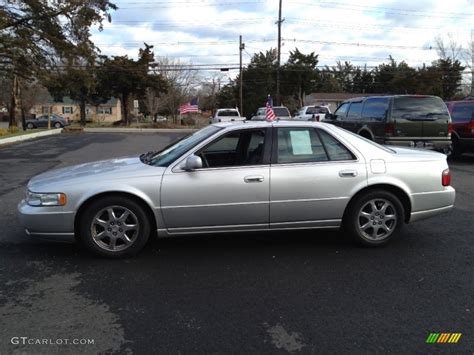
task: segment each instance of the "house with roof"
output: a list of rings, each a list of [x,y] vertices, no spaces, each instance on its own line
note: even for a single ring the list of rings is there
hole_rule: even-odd
[[[30,112],[32,115],[39,116],[49,114],[55,114],[66,118],[72,121],[80,121],[80,109],[79,102],[73,100],[69,97],[65,96],[61,101],[56,101],[51,97],[33,106]],[[122,119],[121,108],[121,103],[119,99],[115,98],[112,98],[105,103],[98,105],[86,105],[86,120],[94,122],[114,122]]]

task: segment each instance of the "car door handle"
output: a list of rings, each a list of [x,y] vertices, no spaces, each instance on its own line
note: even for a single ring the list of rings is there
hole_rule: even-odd
[[[357,175],[357,171],[353,170],[343,170],[339,172],[339,176],[342,177],[356,177]]]
[[[264,181],[264,177],[260,175],[256,175],[252,176],[246,176],[244,179],[245,182],[248,183],[255,183],[262,182]]]

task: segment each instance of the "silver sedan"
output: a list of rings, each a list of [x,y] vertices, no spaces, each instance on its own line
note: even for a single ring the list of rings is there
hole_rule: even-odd
[[[43,238],[77,240],[93,252],[102,256],[117,257],[133,255],[142,249],[151,235],[176,236],[184,234],[295,229],[343,229],[359,243],[368,246],[382,246],[394,237],[403,224],[438,215],[452,209],[456,192],[450,185],[450,174],[445,155],[429,151],[384,147],[334,126],[321,123],[287,121],[270,123],[264,122],[222,123],[211,125],[158,152],[151,152],[137,156],[83,164],[46,172],[31,179],[27,187],[26,197],[19,205],[19,216],[29,235]]]

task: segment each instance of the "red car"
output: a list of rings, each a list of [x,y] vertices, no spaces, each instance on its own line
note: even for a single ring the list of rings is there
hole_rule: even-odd
[[[474,152],[474,100],[467,100],[463,101],[456,101],[448,102],[447,104],[452,120],[452,126],[453,130],[451,135],[453,148],[453,156],[458,157],[466,152]]]

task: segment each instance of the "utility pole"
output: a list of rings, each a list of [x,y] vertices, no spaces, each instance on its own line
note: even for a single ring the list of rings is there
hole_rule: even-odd
[[[474,29],[471,29],[471,89],[470,96],[473,97],[474,97]],[[474,0],[472,3],[474,4]]]
[[[239,42],[240,62],[240,86],[239,90],[240,90],[239,94],[240,100],[240,115],[243,116],[244,116],[243,109],[243,79],[242,60],[242,52],[245,48],[245,44],[242,41],[242,35],[240,35],[239,38]]]
[[[284,18],[282,21],[282,0],[279,0],[279,15],[277,23],[278,25],[278,43],[277,64],[277,72],[276,93],[276,104],[277,106],[281,104],[280,97],[280,73],[281,51],[281,25],[284,20]]]

